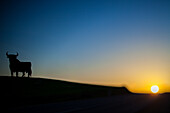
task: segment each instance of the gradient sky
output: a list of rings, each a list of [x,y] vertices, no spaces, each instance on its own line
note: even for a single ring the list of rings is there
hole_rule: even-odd
[[[43,77],[81,82],[87,83],[116,86],[126,86],[130,91],[146,93],[150,92],[150,87],[157,84],[160,88],[160,92],[170,92],[170,10],[170,2],[167,0],[53,0],[3,0],[0,4],[0,75],[5,76],[10,76],[10,72],[8,66],[8,60],[5,54],[7,50],[11,53],[19,52],[18,60],[23,61],[32,61],[33,77]]]

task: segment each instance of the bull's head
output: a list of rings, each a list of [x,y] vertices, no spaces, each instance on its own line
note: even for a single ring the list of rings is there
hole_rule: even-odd
[[[19,55],[17,51],[17,54],[16,55],[12,54],[8,54],[8,50],[6,53],[7,58],[12,58],[17,59],[15,58]]]

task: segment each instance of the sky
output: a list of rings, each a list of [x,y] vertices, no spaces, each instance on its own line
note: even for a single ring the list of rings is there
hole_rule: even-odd
[[[84,83],[96,84],[114,86],[126,86],[130,91],[140,93],[149,93],[151,85],[158,85],[160,89],[160,92],[170,92],[170,10],[170,1],[166,0],[26,0],[2,0],[0,4],[0,76],[10,76],[9,62],[6,56],[7,51],[11,54],[19,53],[18,60],[25,62],[32,62],[33,77],[41,77],[79,82]]]

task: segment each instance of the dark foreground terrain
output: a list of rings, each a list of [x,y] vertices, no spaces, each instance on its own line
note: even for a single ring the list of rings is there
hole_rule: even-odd
[[[71,100],[85,99],[90,98],[102,97],[120,94],[129,94],[130,92],[124,87],[112,87],[96,85],[85,84],[69,82],[65,81],[49,79],[39,78],[30,78],[14,77],[0,76],[0,89],[1,93],[0,94],[0,99],[2,100],[3,99],[4,101],[0,101],[4,106],[5,107],[14,107],[31,105],[49,103],[55,102],[59,102]]]
[[[13,112],[20,113],[170,113],[170,107],[169,109],[170,101],[169,103],[170,95],[161,95],[157,96],[145,95],[140,95],[130,94],[128,95],[116,95],[108,97],[98,98],[89,99],[83,100],[77,100],[73,101],[61,102],[45,104],[31,106],[14,108],[9,109],[6,111],[10,112],[15,113]]]
[[[93,85],[74,83],[63,81],[46,79],[38,78],[24,78],[0,77],[1,97],[1,109],[0,109],[3,113],[7,112],[16,113],[170,113],[170,94],[149,95],[145,94],[135,94],[131,93],[124,87],[112,87]]]

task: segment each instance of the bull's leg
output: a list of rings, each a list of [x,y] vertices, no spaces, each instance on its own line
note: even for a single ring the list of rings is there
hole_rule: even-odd
[[[28,72],[28,77],[30,77],[32,73],[32,72],[31,68]]]
[[[11,71],[11,77],[13,77],[13,71]]]
[[[16,72],[16,77],[18,77],[18,72]]]
[[[23,74],[22,77],[24,77],[25,73],[23,70]]]

